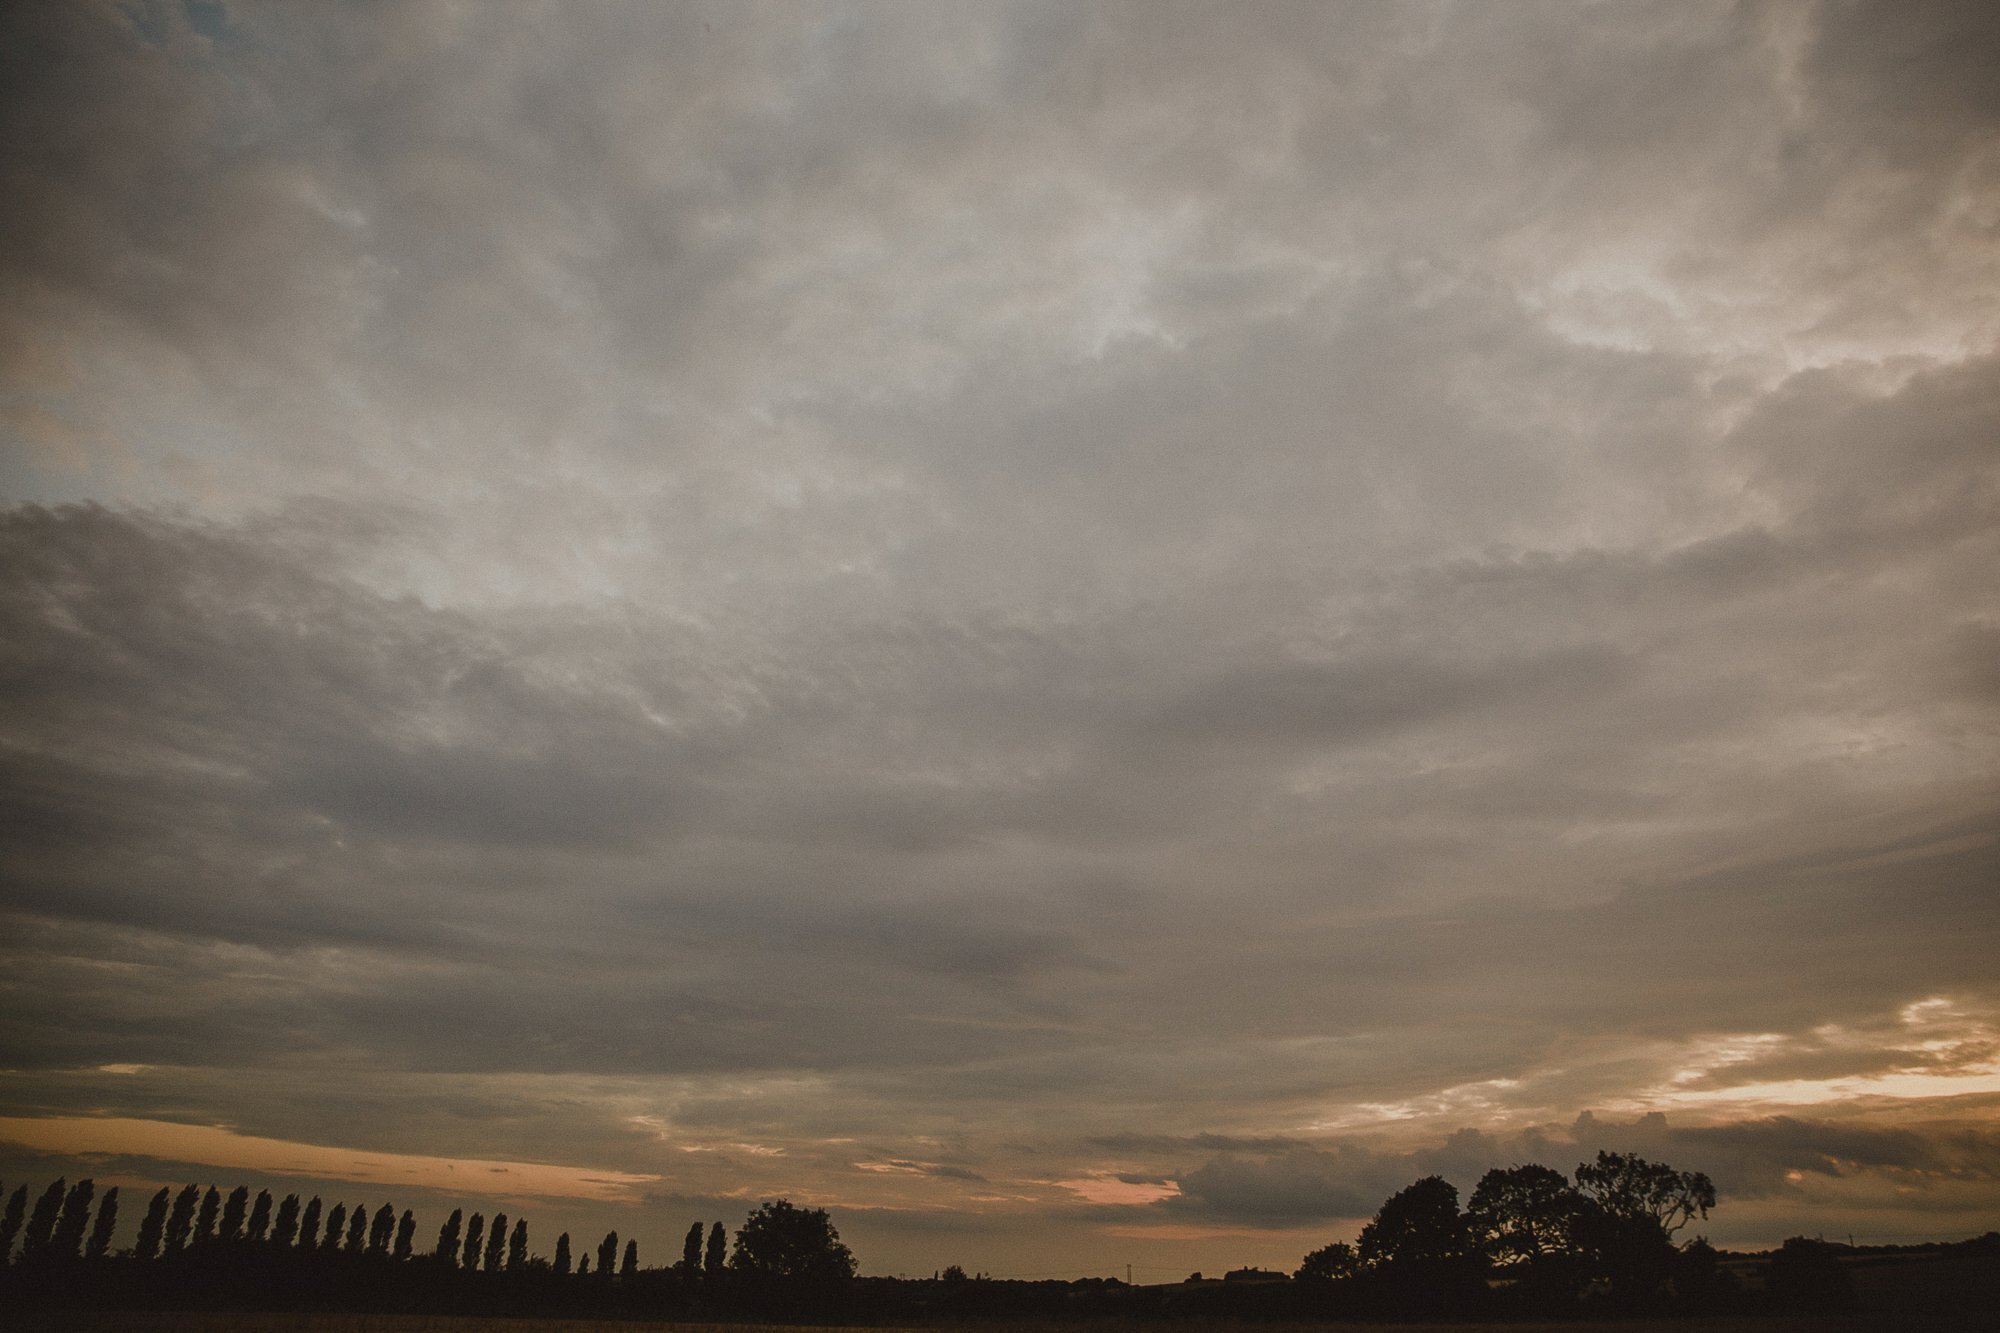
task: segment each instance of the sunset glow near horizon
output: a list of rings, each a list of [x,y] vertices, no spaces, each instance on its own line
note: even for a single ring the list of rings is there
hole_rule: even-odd
[[[533,1250],[615,1228],[663,1265],[688,1229],[779,1197],[827,1209],[866,1273],[1139,1277],[1295,1265],[1414,1179],[1630,1151],[1714,1178],[1716,1244],[1956,1239],[2000,1227],[2000,13],[1971,0],[1733,4],[288,4],[83,0],[0,13],[0,654],[0,987],[0,1182],[233,1183],[414,1210],[428,1235],[454,1206],[528,1218]]]

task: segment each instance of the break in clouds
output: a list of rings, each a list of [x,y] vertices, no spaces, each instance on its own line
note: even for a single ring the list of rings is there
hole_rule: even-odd
[[[1899,1240],[1987,1229],[2000,1208],[2000,991],[1992,977],[2000,869],[2000,109],[1989,4],[279,6],[189,3],[14,6],[0,22],[0,443],[1,794],[0,1166],[9,1180],[84,1154],[151,1182],[226,1171],[282,1140],[299,1171],[466,1190],[440,1161],[534,1167],[533,1196],[609,1210],[663,1254],[695,1209],[784,1195],[831,1207],[866,1268],[1291,1265],[1418,1175],[1634,1150],[1715,1176],[1723,1243],[1825,1229]]]

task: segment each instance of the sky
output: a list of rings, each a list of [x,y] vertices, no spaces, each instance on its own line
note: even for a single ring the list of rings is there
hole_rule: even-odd
[[[695,1219],[736,1224],[765,1198],[827,1208],[866,1272],[1137,1277],[1296,1263],[1416,1178],[1629,1151],[1714,1177],[1713,1241],[1956,1239],[2000,1226],[2000,8],[1967,3],[340,4],[75,1],[0,10],[0,1180],[255,1184],[355,1203],[527,1216],[534,1250],[614,1227],[665,1263]]]

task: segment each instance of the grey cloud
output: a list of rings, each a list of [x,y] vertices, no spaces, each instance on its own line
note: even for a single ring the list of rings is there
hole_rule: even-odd
[[[1932,1172],[1966,1179],[1991,1179],[2000,1167],[2000,1146],[1984,1128],[1935,1124],[1880,1128],[1782,1116],[1707,1126],[1675,1126],[1656,1113],[1623,1125],[1583,1115],[1570,1132],[1580,1151],[1635,1151],[1709,1173],[1716,1180],[1719,1196],[1759,1200],[1787,1190],[1790,1171],[1837,1177],[1886,1170],[1912,1181]]]
[[[1230,1153],[1276,1153],[1309,1146],[1303,1140],[1280,1137],[1254,1138],[1206,1133],[1182,1136],[1124,1133],[1098,1136],[1089,1141],[1092,1147],[1114,1152],[1143,1152],[1156,1154],[1202,1150]]]
[[[895,975],[934,975],[940,988],[999,982],[1045,1021],[1073,1009],[1064,976],[1130,976],[1143,996],[1150,911],[1120,952],[1091,950],[1072,929],[940,917],[908,898],[925,876],[875,902],[863,887],[880,862],[821,862],[821,906],[809,889],[699,860],[651,887],[622,867],[623,919],[671,957],[724,940],[753,971],[816,955],[801,985],[738,1023],[688,1024],[690,1040],[665,1040],[648,1014],[700,1012],[699,996],[644,986],[632,1006],[638,1027],[592,1023],[640,975],[593,939],[592,909],[518,896],[547,872],[517,863],[500,876],[484,854],[423,851],[440,834],[549,855],[591,840],[614,851],[634,826],[689,839],[702,827],[677,824],[649,766],[683,755],[697,784],[733,781],[730,755],[767,742],[737,725],[693,746],[637,726],[629,678],[616,658],[605,675],[565,678],[502,646],[522,631],[434,617],[303,571],[244,539],[82,511],[17,517],[17,681],[52,700],[31,725],[65,746],[127,710],[138,723],[114,745],[76,746],[75,755],[129,755],[149,745],[164,771],[36,762],[16,805],[54,844],[16,843],[37,873],[18,878],[16,910],[294,944],[355,940],[457,960],[438,973],[383,974],[379,1000],[335,1002],[316,1030],[385,1034],[403,1059],[496,1062],[533,1047],[533,1067],[715,1067],[742,1059],[819,1061],[900,1044],[914,1057],[967,1039],[893,1022],[877,1040],[859,1034],[927,985],[903,980],[857,1013],[801,1020],[813,992],[861,995]],[[1975,918],[1990,848],[1927,853],[1980,826],[1972,809],[1963,825],[1856,846],[1840,860],[1756,864],[1675,893],[1641,892],[1583,911],[1513,905],[1325,931],[1294,926],[1298,948],[1259,946],[1264,979],[1344,976],[1320,1012],[1297,1013],[1285,985],[1243,990],[1233,961],[1175,957],[1169,976],[1233,997],[1223,1023],[1312,1034],[1330,1012],[1349,1025],[1447,1012],[1483,990],[1506,990],[1522,959],[1562,957],[1564,966],[1527,1001],[1539,1013],[1608,1026],[1696,1021],[1672,976],[1711,969],[1734,979],[1703,1001],[1715,1016],[1774,1003],[1804,975],[1842,976],[1858,1007],[1893,1000],[1917,957],[1935,986],[1977,985],[1977,935],[1929,925]],[[453,764],[416,770],[437,794],[421,829],[408,822],[412,758],[383,724],[473,726],[486,716],[506,721]],[[568,944],[542,952],[549,982],[518,977],[481,943],[481,919]],[[103,872],[165,829],[174,828],[182,864],[123,886]],[[399,863],[451,888],[414,915],[400,890],[375,878]],[[258,878],[210,876],[246,839],[286,851]],[[1907,862],[1893,910],[1869,861],[1891,853]],[[613,964],[601,988],[552,980],[586,957]],[[1548,689],[1565,708],[1579,704],[1558,673],[1539,670],[1505,688]],[[785,733],[810,741],[809,717],[766,688]],[[1019,826],[1018,806],[990,797],[975,829]],[[757,890],[739,908],[701,891],[704,875]],[[320,606],[319,624],[303,642],[278,607]],[[67,664],[118,664],[87,708],[77,694],[93,677]],[[108,609],[142,600],[155,609],[145,622],[116,622]],[[1147,1027],[1170,1028],[1186,1005],[1163,997]],[[1631,566],[1610,587],[1643,588],[1653,573]],[[1256,747],[1270,725],[1220,730]],[[1411,668],[1368,678],[1399,692]],[[1817,918],[1826,928],[1798,935],[1783,923]],[[1730,927],[1689,933],[1690,916]],[[1491,602],[1490,579],[1462,580]],[[1025,1040],[990,1028],[982,1042]],[[439,823],[439,808],[477,822]],[[1658,968],[1659,988],[1632,985]],[[336,855],[336,834],[360,841]]]
[[[852,1166],[818,1139],[865,1137],[888,1162],[941,1159],[914,1140],[958,1133],[995,1194],[1070,1169],[1183,1180],[1189,1216],[1336,1217],[1407,1169],[1464,1170],[1529,1138],[1334,1151],[1297,1127],[1490,1082],[1550,1124],[1662,1077],[1654,1049],[1726,1031],[1788,1033],[1780,1051],[1705,1082],[1865,1073],[1919,1058],[1878,1017],[1935,993],[1991,1000],[1997,523],[1989,5],[1267,6],[842,6],[280,8],[76,3],[0,18],[0,449],[0,769],[7,1059],[39,1108],[112,1105],[76,1067],[153,1063],[116,1106],[215,1120],[254,1100],[262,1126],[525,1145],[562,1113],[532,1081],[573,1080],[613,1158],[677,1078],[689,1122],[784,1139],[779,1167],[831,1188]],[[1658,1139],[1784,1201],[1782,1162],[1983,1162],[1978,1150],[1809,1136]],[[216,1070],[283,1068],[255,1099]],[[1815,1045],[1815,1026],[1870,1024],[1864,1041]]]
[[[1966,1180],[1991,1180],[2000,1169],[2000,1142],[1984,1130],[1943,1124],[1889,1129],[1783,1116],[1703,1126],[1676,1126],[1657,1113],[1623,1123],[1585,1114],[1565,1130],[1535,1129],[1501,1136],[1463,1129],[1436,1146],[1398,1153],[1349,1143],[1326,1147],[1291,1146],[1257,1155],[1226,1152],[1174,1177],[1181,1192],[1146,1210],[1268,1226],[1371,1216],[1387,1197],[1423,1174],[1443,1174],[1467,1196],[1487,1170],[1534,1161],[1567,1173],[1600,1151],[1630,1152],[1711,1175],[1718,1188],[1719,1208],[1785,1193],[1795,1172],[1839,1178],[1883,1171],[1910,1181],[1934,1172]]]
[[[1392,1192],[1409,1182],[1404,1164],[1360,1149],[1323,1150],[1301,1149],[1269,1158],[1219,1157],[1176,1177],[1180,1193],[1158,1205],[1163,1211],[1275,1224],[1369,1215]]]
[[[1419,660],[1360,661],[1253,667],[1206,684],[1133,728],[1142,741],[1230,741],[1268,744],[1273,740],[1335,745],[1380,734],[1537,694],[1570,699],[1617,681],[1622,664],[1611,651],[1582,649],[1518,663],[1492,662],[1469,668]]]

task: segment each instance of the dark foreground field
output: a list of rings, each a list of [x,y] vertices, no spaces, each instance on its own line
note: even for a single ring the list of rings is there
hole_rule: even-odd
[[[1404,1323],[1244,1324],[1193,1320],[1152,1323],[1112,1321],[983,1322],[930,1330],[910,1329],[903,1333],[1248,1333],[1520,1333],[1869,1333],[1910,1330],[1956,1333],[1992,1329],[1992,1316],[1926,1317],[1858,1314],[1839,1316],[1731,1317],[1469,1323]],[[47,1321],[9,1326],[40,1333],[558,1333],[880,1333],[870,1330],[773,1325],[436,1316],[301,1314],[77,1312],[34,1316]]]

